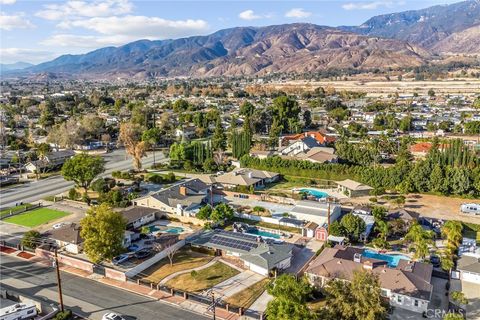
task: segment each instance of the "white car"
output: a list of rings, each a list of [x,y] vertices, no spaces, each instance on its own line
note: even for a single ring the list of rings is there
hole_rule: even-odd
[[[51,227],[54,229],[58,229],[64,226],[66,224],[62,223],[59,223],[55,224]]]
[[[103,315],[102,320],[126,320],[123,317],[115,313],[107,313]]]

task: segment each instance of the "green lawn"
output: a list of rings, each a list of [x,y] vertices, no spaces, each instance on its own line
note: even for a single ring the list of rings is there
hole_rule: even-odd
[[[31,210],[21,214],[4,219],[5,222],[13,223],[27,227],[35,227],[39,225],[44,224],[53,220],[55,220],[70,214],[68,213],[47,208],[38,208],[40,209]]]
[[[228,303],[238,307],[248,308],[253,302],[257,300],[260,295],[265,291],[267,286],[271,279],[266,279],[260,280],[260,281],[229,297],[225,301]]]
[[[10,212],[15,213],[19,211],[23,211],[26,207],[28,208],[32,206],[34,206],[33,205],[29,203],[25,203],[25,204],[14,207],[13,207],[6,209],[0,211],[0,217],[2,217],[6,216],[10,214]]]
[[[192,277],[191,273],[187,273],[179,275],[172,279],[167,282],[167,286],[173,288],[178,289],[189,292],[196,292],[204,290],[212,287],[240,273],[239,271],[225,264],[220,262],[216,262],[211,266],[202,270],[198,270],[196,275]]]
[[[211,256],[195,252],[189,251],[184,249],[178,251],[174,256],[173,260],[173,264],[174,265],[170,266],[170,262],[168,258],[164,258],[149,268],[142,272],[142,274],[149,275],[143,278],[145,280],[149,282],[157,283],[169,275],[179,271],[190,269],[202,266],[212,260],[214,256]]]

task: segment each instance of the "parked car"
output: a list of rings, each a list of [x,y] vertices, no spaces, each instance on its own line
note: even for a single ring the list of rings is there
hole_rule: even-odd
[[[51,227],[54,229],[58,229],[64,226],[66,224],[62,223],[59,223],[55,224]]]
[[[127,247],[128,251],[134,252],[138,250],[139,250],[139,246],[137,244],[134,244],[130,245],[128,248]]]
[[[440,265],[440,260],[439,256],[433,255],[431,256],[430,257],[430,263],[435,267],[439,267]]]
[[[135,254],[134,254],[137,259],[144,259],[148,257],[152,254],[152,251],[149,249],[143,249],[136,251]]]
[[[120,254],[120,255],[115,257],[112,259],[112,263],[115,265],[118,265],[130,259],[130,255],[126,254]]]
[[[107,313],[102,316],[102,320],[124,320],[126,319],[121,316],[115,313]]]

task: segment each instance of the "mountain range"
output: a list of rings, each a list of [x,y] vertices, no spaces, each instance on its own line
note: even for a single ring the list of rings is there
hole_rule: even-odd
[[[449,5],[435,6],[425,9],[388,14],[374,17],[359,26],[350,26],[332,27],[303,23],[257,27],[240,27],[221,30],[209,35],[167,40],[141,40],[118,47],[106,47],[81,55],[64,55],[47,62],[21,70],[23,74],[51,73],[58,75],[86,78],[102,78],[123,77],[142,79],[148,78],[184,76],[202,77],[207,76],[260,75],[276,72],[295,72],[299,73],[329,69],[350,68],[365,69],[391,67],[409,67],[424,65],[434,56],[449,54],[480,54],[480,0],[469,0]]]

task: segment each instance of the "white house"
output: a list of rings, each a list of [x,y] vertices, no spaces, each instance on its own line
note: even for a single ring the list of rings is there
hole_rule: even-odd
[[[301,220],[315,222],[319,226],[326,225],[330,219],[330,223],[337,220],[341,214],[341,206],[338,204],[331,204],[318,202],[316,201],[303,200],[297,202],[295,207],[288,213],[296,219]]]

